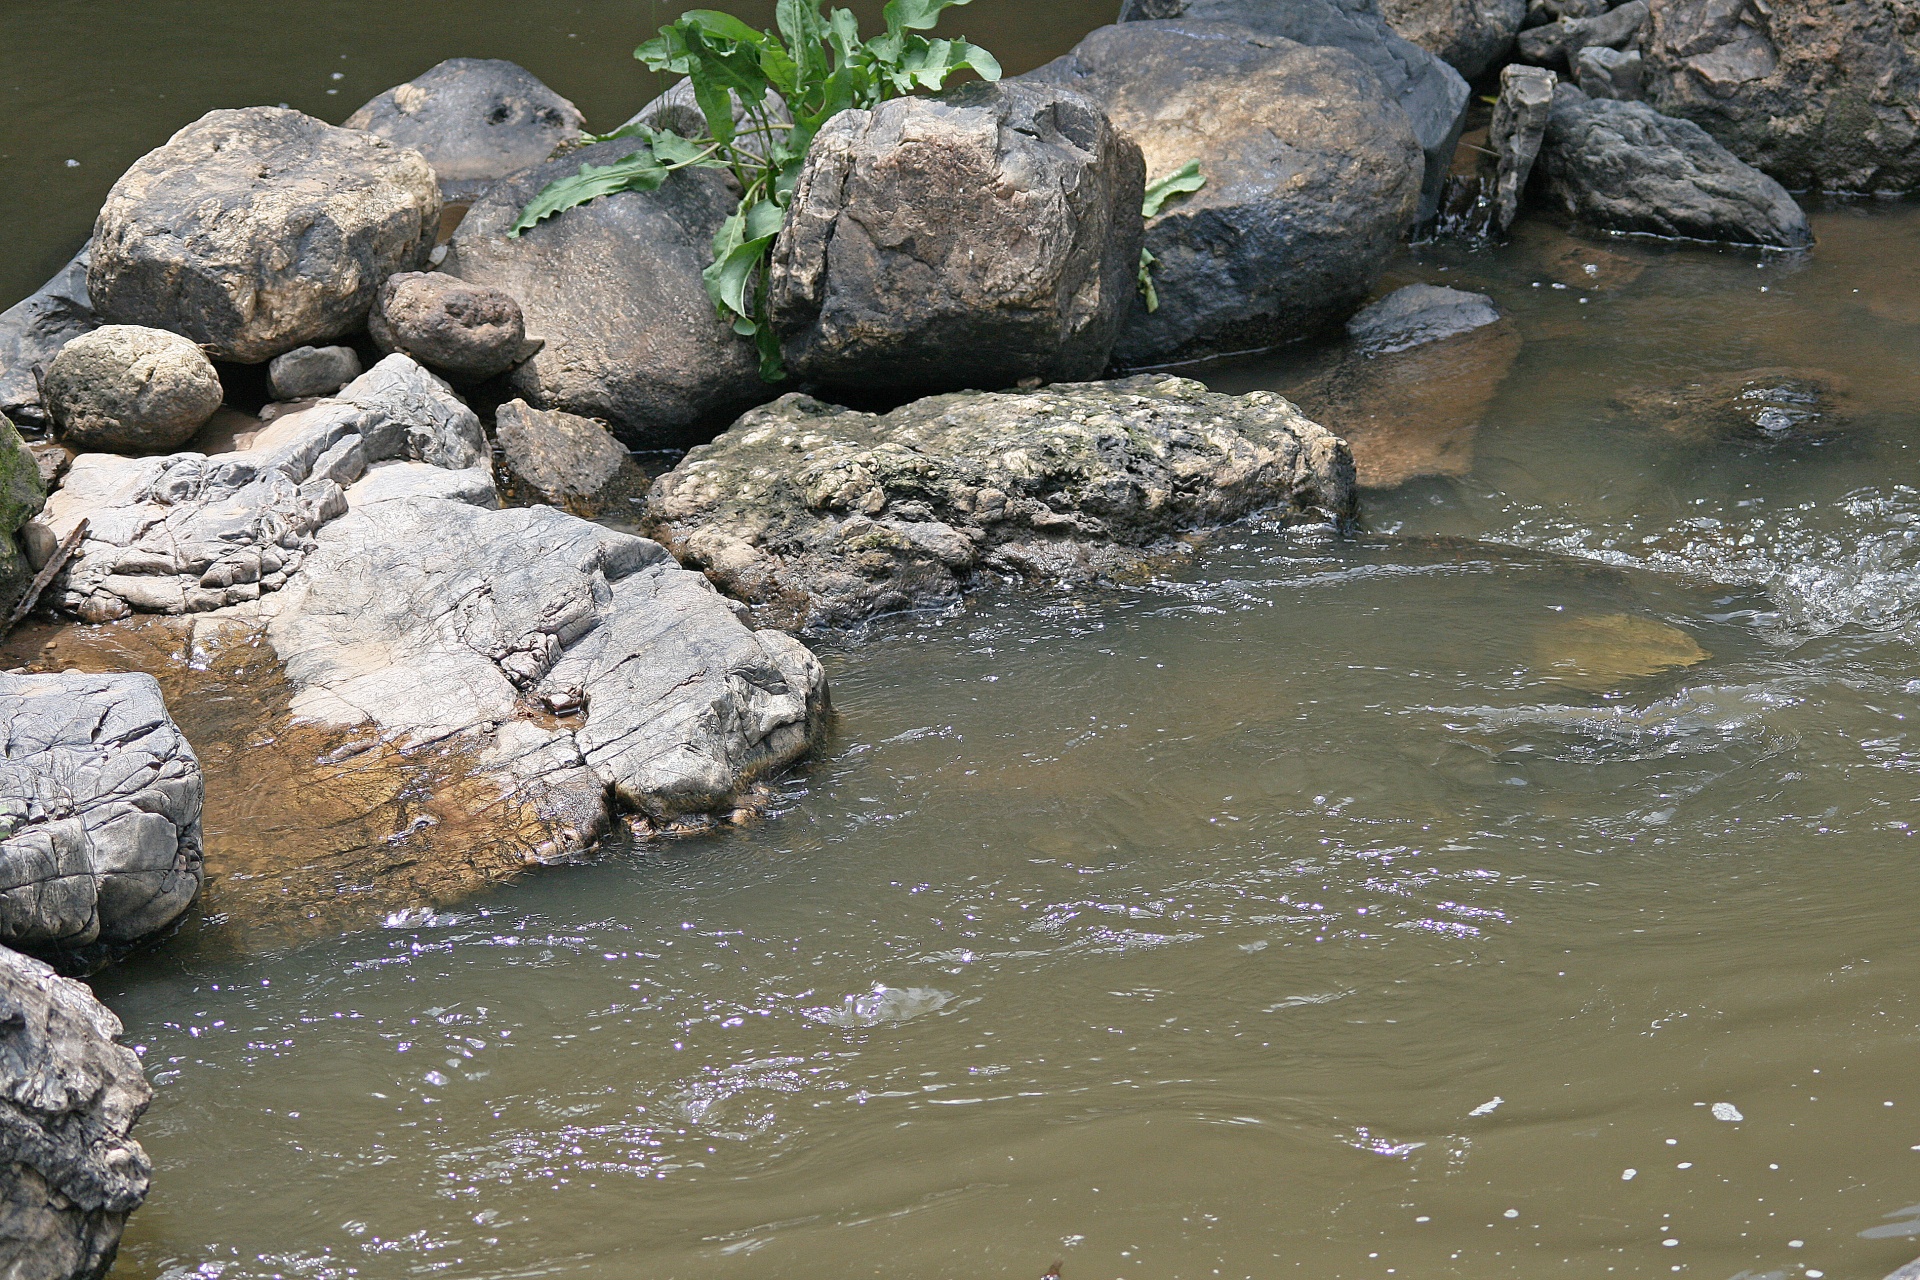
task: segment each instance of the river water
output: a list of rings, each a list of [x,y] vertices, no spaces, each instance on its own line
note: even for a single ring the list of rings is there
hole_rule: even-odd
[[[1920,207],[1825,206],[1808,257],[1571,240],[1536,220],[1499,252],[1410,251],[1391,277],[1485,289],[1509,317],[1521,350],[1444,471],[1368,495],[1359,535],[1239,526],[1153,578],[1102,591],[998,593],[954,617],[898,619],[824,650],[840,718],[831,742],[751,829],[634,848],[355,933],[247,954],[202,927],[95,980],[143,1052],[158,1093],[138,1132],[160,1171],[115,1268],[117,1277],[1037,1277],[1058,1259],[1063,1277],[1877,1277],[1920,1252],[1920,969],[1915,644],[1920,638]],[[56,3],[0,14],[6,89],[36,123],[0,162],[33,216],[7,228],[14,295],[72,250],[115,167],[207,105],[279,99],[338,118],[372,92],[454,52],[515,55],[605,123],[631,107],[634,5],[387,7],[335,0],[285,31],[265,5],[141,3]],[[1022,66],[1059,50],[1107,6],[978,4],[958,26]],[[1819,388],[1819,404],[1742,400],[1717,431],[1639,394],[1726,379]],[[1303,351],[1203,371],[1222,390],[1293,386],[1316,357]],[[343,50],[356,78],[336,99],[322,91]],[[39,170],[62,151],[87,155],[78,176]],[[118,73],[69,88],[89,59]]]

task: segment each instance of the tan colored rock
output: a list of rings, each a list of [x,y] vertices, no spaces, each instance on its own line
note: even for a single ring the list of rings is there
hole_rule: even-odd
[[[138,455],[168,451],[188,442],[221,405],[223,392],[217,372],[198,346],[177,334],[153,328],[115,324],[96,329],[69,342],[54,359],[44,378],[47,407],[63,442],[78,451],[99,451]]]

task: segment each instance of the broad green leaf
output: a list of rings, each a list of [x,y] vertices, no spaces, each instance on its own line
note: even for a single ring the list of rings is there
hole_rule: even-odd
[[[882,12],[890,33],[905,30],[926,30],[937,25],[940,15],[946,8],[967,3],[971,0],[889,0]]]
[[[1167,202],[1177,196],[1198,191],[1206,184],[1207,179],[1201,172],[1199,160],[1192,160],[1173,173],[1147,184],[1141,215],[1145,218],[1151,218],[1158,215]]]
[[[858,29],[858,19],[850,10],[836,7],[830,14],[828,40],[834,52],[836,70],[849,69],[855,61],[861,44]]]
[[[649,153],[642,152],[622,158],[604,166],[582,164],[577,175],[548,184],[526,207],[508,232],[509,238],[514,238],[544,219],[601,196],[629,190],[646,191],[657,189],[664,181],[668,171],[660,166]]]
[[[753,28],[732,14],[714,10],[691,10],[682,14],[680,23],[691,25],[718,38],[733,41],[758,49],[771,42],[767,34]]]

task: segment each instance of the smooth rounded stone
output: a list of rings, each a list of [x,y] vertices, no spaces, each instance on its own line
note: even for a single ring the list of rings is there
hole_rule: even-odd
[[[151,1176],[151,1162],[131,1131],[153,1095],[136,1054],[117,1042],[123,1026],[83,983],[62,977],[39,961],[0,948],[0,1272],[13,1280],[104,1280],[114,1260],[127,1217],[145,1201]]]
[[[768,617],[816,632],[848,627],[880,613],[954,603],[975,579],[1004,575],[1072,582],[1133,570],[1176,537],[1265,511],[1290,519],[1347,520],[1354,511],[1352,460],[1345,443],[1269,392],[1226,397],[1186,379],[1144,376],[1112,382],[1061,385],[1027,393],[956,393],[921,400],[879,416],[792,394],[752,412],[653,484],[647,526],[683,560]]]
[[[1527,0],[1380,0],[1381,14],[1396,33],[1445,61],[1470,82],[1478,79],[1508,54],[1527,13]]]
[[[441,374],[476,383],[505,372],[525,355],[526,335],[522,309],[513,296],[499,289],[475,284],[442,272],[407,272],[390,277],[381,288],[369,318],[369,334],[383,352],[402,352]]]
[[[40,426],[51,425],[42,403],[35,367],[45,370],[66,343],[102,324],[92,308],[87,289],[89,250],[85,248],[59,273],[29,297],[0,312],[0,413],[19,423]]]
[[[651,481],[625,449],[601,423],[563,412],[536,410],[517,399],[501,406],[496,412],[495,437],[510,487],[532,501],[544,502],[585,518],[603,515],[637,517]]]
[[[359,358],[352,348],[343,346],[313,347],[307,345],[273,358],[269,366],[269,387],[276,402],[331,396],[363,373]]]
[[[36,522],[49,546],[67,537],[85,519],[88,527],[73,560],[48,593],[49,603],[88,622],[106,622],[136,612],[193,613],[244,603],[279,589],[312,546],[316,530],[347,510],[346,490],[375,462],[404,458],[452,470],[484,468],[489,452],[478,418],[443,383],[404,355],[388,357],[332,398],[279,417],[256,434],[247,449],[211,456],[192,451],[137,459],[108,454],[82,454],[74,460],[62,486]]]
[[[1795,190],[1811,188],[1840,192],[1910,192],[1920,188],[1920,122],[1913,105],[1920,100],[1920,26],[1910,0],[1771,0],[1766,5],[1735,5],[1722,0],[1662,0],[1653,7],[1643,45],[1648,99],[1662,112],[1697,122],[1737,156]]]
[[[1420,149],[1404,113],[1392,105],[1378,78],[1346,51],[1253,33],[1240,26],[1183,21],[1133,22],[1097,29],[1069,54],[1032,74],[1084,91],[1105,109],[1116,127],[1139,142],[1151,177],[1170,174],[1196,159],[1208,182],[1198,192],[1172,200],[1148,224],[1145,237],[1160,307],[1151,313],[1136,293],[1113,359],[1126,368],[1268,347],[1305,336],[1343,319],[1365,298],[1416,216],[1422,178]]]
[[[1648,16],[1648,0],[1630,0],[1617,8],[1590,17],[1562,18],[1554,23],[1520,32],[1515,49],[1522,61],[1552,68],[1564,73],[1574,68],[1582,51],[1590,47],[1624,49],[1638,39]]]
[[[350,115],[343,127],[370,132],[423,155],[431,165],[446,201],[463,202],[474,200],[500,178],[545,161],[556,149],[579,140],[583,118],[577,107],[510,60],[455,58],[443,61],[412,80],[381,93]]]
[[[1500,316],[1489,296],[1416,283],[1397,290],[1360,311],[1346,323],[1347,333],[1357,348],[1366,353],[1389,353],[1436,341],[1500,321]]]
[[[47,461],[23,441],[10,421],[0,414],[0,620],[9,615],[31,582],[35,569],[22,544],[22,536],[30,519],[42,510],[46,495],[62,468],[49,479]]]
[[[1771,445],[1818,439],[1848,425],[1857,410],[1847,382],[1826,371],[1788,368],[1760,368],[1705,375],[1676,386],[1629,389],[1613,396],[1614,407],[1639,424],[1651,426],[1689,443],[1707,444],[1729,441]]]
[[[1540,159],[1548,198],[1582,224],[1604,230],[1783,248],[1804,248],[1814,240],[1805,214],[1780,184],[1736,158],[1695,123],[1662,115],[1645,103],[1591,98],[1564,83],[1556,89]]]
[[[142,454],[175,449],[190,439],[222,404],[223,389],[212,363],[195,343],[172,332],[139,326],[115,324],[96,329],[67,343],[47,370],[44,384],[48,410],[63,440],[77,449]]]
[[[1631,101],[1643,98],[1644,63],[1641,52],[1636,49],[1615,49],[1602,46],[1589,46],[1581,50],[1576,60],[1575,70],[1578,87],[1591,98],[1608,98]]]
[[[201,810],[204,787],[196,754],[169,716],[156,680],[145,674],[0,675],[0,944],[41,952],[71,952],[94,945],[123,946],[161,931],[179,917],[199,892],[202,876]]]
[[[420,154],[359,130],[341,129],[284,107],[212,111],[136,162],[113,186],[96,220],[88,278],[91,301],[104,320],[166,329],[191,337],[217,359],[256,364],[297,347],[346,337],[362,327],[380,285],[391,273],[423,267],[437,234],[442,202],[432,169]]]
[[[545,346],[511,373],[512,390],[531,405],[606,420],[622,441],[635,448],[680,447],[705,438],[702,431],[775,394],[760,378],[756,348],[717,316],[700,273],[712,262],[712,237],[739,200],[725,174],[704,170],[681,171],[656,191],[608,195],[549,219],[514,239],[505,235],[528,201],[551,181],[576,174],[581,164],[604,165],[631,153],[632,143],[615,141],[580,148],[559,159],[501,181],[472,207],[455,234],[443,271],[518,299],[527,330]]]
[[[1097,106],[1076,92],[1049,83],[971,84],[937,99],[909,96],[837,115],[823,127],[809,151],[771,259],[769,309],[791,372],[819,383],[852,388],[933,391],[1095,378],[1103,371],[1132,306],[1140,260],[1145,173],[1139,147],[1118,132]]]
[[[1385,99],[1398,103],[1406,114],[1425,157],[1419,220],[1432,217],[1448,174],[1468,110],[1471,90],[1460,73],[1430,52],[1393,31],[1374,0],[1123,0],[1119,22],[1180,18],[1192,21],[1231,23],[1307,45],[1344,49],[1365,64],[1386,88]],[[1149,160],[1150,178],[1161,173]]]

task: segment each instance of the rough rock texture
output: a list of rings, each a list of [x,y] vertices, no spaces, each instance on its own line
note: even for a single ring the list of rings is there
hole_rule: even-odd
[[[377,725],[383,736],[424,743],[459,737],[475,754],[476,769],[506,781],[514,802],[531,808],[569,844],[585,844],[607,823],[607,796],[658,820],[729,807],[755,777],[803,755],[824,729],[828,700],[823,668],[800,643],[782,632],[750,630],[704,578],[678,567],[658,543],[602,528],[549,507],[488,511],[437,497],[398,497],[362,502],[327,528],[266,630],[294,688],[294,715],[333,726]]]
[[[48,424],[34,371],[36,364],[44,370],[66,343],[102,324],[92,309],[87,290],[88,250],[84,249],[60,273],[27,298],[0,313],[0,413],[18,422],[43,426]]]
[[[175,333],[132,325],[108,325],[75,338],[62,349],[45,373],[46,406],[64,441],[77,449],[140,454],[174,449],[191,439],[221,405],[223,392],[217,372],[198,346]]]
[[[331,396],[363,373],[358,355],[349,346],[301,347],[274,358],[269,367],[269,390],[276,401],[288,401]]]
[[[1679,386],[1623,390],[1612,403],[1632,420],[1695,444],[1711,444],[1727,441],[1774,445],[1819,438],[1847,425],[1856,410],[1849,387],[1843,380],[1821,370],[1763,368],[1704,375]]]
[[[583,117],[576,107],[519,65],[505,60],[456,58],[443,61],[419,76],[373,98],[344,121],[347,128],[364,130],[422,154],[430,162],[446,200],[466,203],[480,195],[499,178],[545,161],[557,148],[579,139]]]
[[[498,408],[494,430],[510,492],[529,501],[547,503],[588,519],[600,516],[638,518],[650,481],[626,449],[598,422],[557,411],[540,411],[516,399]]]
[[[1373,0],[1123,0],[1120,22],[1178,18],[1194,21],[1237,23],[1260,33],[1309,45],[1344,49],[1365,64],[1386,87],[1386,98],[1404,109],[1425,157],[1420,218],[1430,218],[1438,202],[1466,116],[1470,89],[1459,73],[1431,53],[1393,32]],[[1160,173],[1149,158],[1150,175]]]
[[[1504,233],[1514,221],[1546,131],[1558,76],[1550,70],[1512,64],[1502,70],[1500,91],[1489,130],[1489,145],[1496,155],[1490,193],[1490,227],[1496,234]]]
[[[150,1161],[130,1130],[153,1096],[135,1053],[116,1043],[122,1025],[83,984],[61,977],[39,961],[0,949],[0,1247],[0,1272],[13,1280],[102,1280],[113,1263],[126,1217],[145,1200],[151,1174]]]
[[[135,163],[114,185],[96,221],[88,279],[93,306],[106,321],[163,328],[186,335],[221,359],[257,364],[296,347],[341,338],[362,327],[378,286],[390,274],[423,266],[437,231],[442,204],[432,169],[419,154],[363,132],[335,127],[290,109],[256,107],[210,112]]]
[[[1381,13],[1396,33],[1441,58],[1469,81],[1476,80],[1508,54],[1527,12],[1527,0],[1380,0]]]
[[[1489,296],[1448,288],[1419,284],[1405,286],[1362,310],[1347,322],[1346,329],[1355,346],[1367,354],[1386,354],[1433,342],[1500,321],[1500,316]]]
[[[1522,60],[1565,72],[1572,68],[1582,50],[1593,46],[1623,49],[1637,40],[1647,17],[1647,0],[1630,0],[1618,8],[1591,17],[1564,18],[1554,23],[1521,32],[1517,42],[1517,51]]]
[[[962,393],[928,398],[876,417],[793,394],[748,415],[654,483],[648,524],[689,565],[702,568],[729,593],[788,623],[818,630],[847,626],[883,612],[952,602],[979,571],[1075,580],[1135,566],[1145,551],[1185,532],[1221,525],[1260,509],[1345,519],[1354,511],[1351,461],[1345,444],[1271,393],[1220,396],[1189,380],[1151,376],[1017,393]]]
[[[770,308],[790,369],[798,375],[831,385],[932,391],[1097,377],[1104,369],[1135,296],[1142,234],[1140,211],[1145,180],[1141,151],[1082,95],[1049,83],[971,84],[937,99],[901,96],[867,111],[845,111],[826,124],[810,149],[771,260]]]
[[[691,78],[683,77],[625,121],[622,126],[640,125],[677,133],[686,137],[706,136],[707,129],[705,116],[698,103]],[[758,136],[757,122],[752,121],[736,90],[730,93],[734,110],[733,115],[743,148],[755,154],[764,154],[763,140]],[[791,114],[783,97],[770,88],[762,99],[761,108],[769,124],[776,127],[791,124]]]
[[[501,289],[521,303],[528,332],[545,343],[544,349],[513,371],[512,388],[530,404],[605,419],[625,442],[636,447],[672,447],[700,440],[702,429],[774,394],[759,377],[755,348],[718,319],[700,274],[711,261],[711,236],[738,205],[727,178],[714,171],[682,171],[652,193],[628,192],[599,198],[540,224],[514,240],[504,235],[528,200],[550,181],[576,173],[581,163],[606,164],[630,152],[631,144],[614,142],[592,145],[504,181],[473,206],[457,231],[444,270],[463,279]]]
[[[1549,198],[1582,223],[1601,229],[1777,247],[1802,247],[1813,243],[1805,213],[1777,182],[1735,158],[1694,123],[1661,115],[1645,103],[1592,99],[1571,86],[1561,85],[1556,91],[1540,162]]]
[[[1652,5],[1644,46],[1649,100],[1662,112],[1696,121],[1736,155],[1794,189],[1813,188],[1847,192],[1914,191],[1920,183],[1920,19],[1911,0],[1765,0],[1660,0]]]
[[[1150,314],[1138,295],[1113,356],[1115,364],[1134,367],[1276,345],[1339,321],[1364,298],[1415,217],[1421,182],[1421,152],[1403,113],[1387,102],[1379,79],[1341,49],[1309,46],[1219,23],[1143,21],[1096,29],[1071,53],[1031,74],[1083,90],[1103,106],[1117,128],[1138,141],[1154,178],[1197,159],[1208,182],[1199,192],[1171,201],[1148,225],[1146,237],[1160,307]]]
[[[1600,46],[1589,46],[1581,50],[1575,62],[1575,73],[1578,87],[1590,97],[1634,101],[1643,98],[1644,64],[1642,55],[1638,49],[1621,50]]]
[[[439,272],[396,274],[382,286],[369,317],[369,335],[384,352],[402,352],[442,374],[467,381],[482,381],[504,372],[527,354],[524,321],[519,303],[507,293]]]
[[[72,950],[98,942],[121,945],[151,935],[171,924],[195,898],[202,879],[201,831],[202,777],[194,752],[168,715],[157,682],[145,674],[0,675],[0,945],[40,951]]]
[[[40,543],[37,563],[84,518],[90,523],[80,549],[48,595],[59,607],[89,621],[106,621],[135,612],[197,612],[251,600],[279,588],[312,545],[315,530],[346,510],[343,490],[376,461],[406,458],[454,469],[486,467],[488,450],[478,419],[445,386],[404,355],[389,356],[331,400],[277,418],[246,451],[210,456],[189,452],[139,459],[100,454],[80,455],[40,519],[27,527]]]
[[[17,536],[29,520],[42,509],[49,484],[41,459],[26,446],[9,420],[0,414],[0,619],[8,616],[35,573]]]

